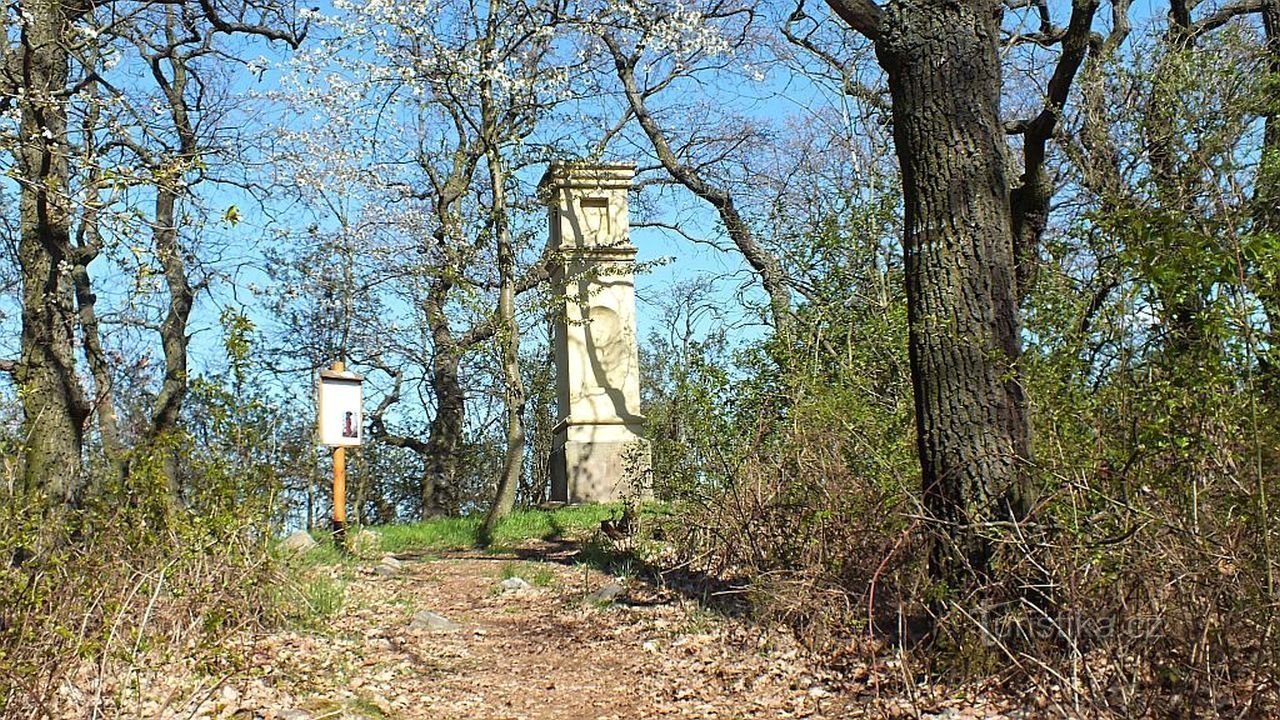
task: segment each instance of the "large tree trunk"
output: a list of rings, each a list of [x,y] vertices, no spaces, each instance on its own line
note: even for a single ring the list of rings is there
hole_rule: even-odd
[[[66,111],[60,94],[65,92],[68,75],[67,38],[63,37],[65,25],[60,4],[54,0],[33,0],[21,4],[25,17],[22,45],[25,93],[20,102],[20,144],[17,154],[21,185],[19,259],[23,292],[21,355],[15,373],[24,412],[23,437],[25,443],[23,478],[27,490],[42,489],[51,499],[74,505],[80,503],[85,481],[81,461],[84,426],[90,409],[76,373],[73,341],[76,323],[70,226],[69,177],[66,150]]]
[[[437,400],[437,412],[430,425],[427,446],[427,477],[423,480],[422,497],[423,517],[453,514],[457,510],[459,475],[462,463],[465,416],[465,397],[458,380],[458,361],[455,355],[447,354],[442,358],[439,352],[433,362],[433,384]]]
[[[465,396],[459,381],[459,366],[462,349],[453,334],[444,310],[445,298],[451,286],[443,281],[437,281],[429,296],[426,309],[434,346],[431,369],[432,388],[436,398],[436,413],[430,425],[425,455],[426,469],[421,488],[422,515],[424,519],[432,516],[453,514],[457,511],[459,475],[461,468],[465,421]]]
[[[902,172],[905,207],[905,250],[910,332],[910,356],[925,507],[938,530],[931,556],[933,574],[952,588],[986,581],[994,547],[988,522],[1023,517],[1026,511],[1025,464],[1030,452],[1028,416],[1016,366],[1020,351],[1017,293],[1005,139],[999,113],[1001,70],[998,54],[1000,4],[992,1],[932,2],[917,0],[886,6],[876,49],[889,78],[896,149]]]

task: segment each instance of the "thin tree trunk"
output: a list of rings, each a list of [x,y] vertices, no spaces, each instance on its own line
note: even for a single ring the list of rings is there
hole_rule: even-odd
[[[498,310],[500,328],[498,334],[502,358],[503,378],[506,388],[506,449],[503,468],[494,499],[483,525],[483,537],[491,537],[497,522],[510,513],[514,506],[523,466],[525,436],[522,419],[525,405],[525,397],[518,359],[519,329],[515,314],[513,273],[514,253],[508,231],[504,226],[498,234],[500,284]],[[495,189],[495,206],[503,193]],[[505,217],[501,221],[505,226]]]
[[[117,413],[114,402],[114,381],[111,367],[101,341],[101,334],[89,266],[99,255],[102,245],[99,230],[99,206],[100,174],[94,155],[96,151],[94,140],[98,118],[96,91],[91,89],[92,97],[82,124],[85,162],[89,166],[82,217],[77,235],[73,279],[84,355],[94,381],[94,394],[92,406],[98,421],[99,439],[111,479],[117,482],[122,481],[127,472],[127,452],[119,433]]]
[[[67,37],[60,3],[53,0],[29,0],[20,5],[24,17],[21,63],[25,73],[20,109],[20,143],[16,152],[20,183],[20,236],[18,253],[22,282],[22,308],[21,355],[14,372],[24,413],[22,432],[24,447],[23,486],[29,491],[42,490],[51,501],[74,506],[81,503],[85,481],[82,465],[83,433],[90,409],[76,373],[74,351],[76,319],[70,227],[69,176],[66,152],[67,116],[62,96],[68,79]]]
[[[492,191],[492,220],[495,233],[499,279],[499,291],[496,334],[500,349],[506,394],[506,449],[503,467],[493,502],[482,524],[481,540],[488,543],[498,522],[513,510],[523,467],[525,435],[522,419],[526,400],[519,364],[519,329],[515,309],[516,282],[515,273],[515,251],[511,234],[505,190],[507,175],[500,149],[490,136],[485,150]],[[482,93],[482,106],[491,106],[490,94]],[[492,110],[488,109],[484,116],[492,118]]]
[[[177,501],[181,496],[180,468],[173,448],[162,446],[178,426],[182,405],[188,389],[188,346],[187,325],[194,301],[194,292],[188,280],[178,236],[175,210],[177,197],[172,188],[162,183],[157,186],[153,227],[153,240],[158,258],[164,271],[169,297],[165,318],[159,329],[165,360],[165,374],[155,400],[147,439],[164,454],[162,468],[173,498]]]
[[[98,421],[99,438],[113,479],[118,481],[124,478],[127,471],[126,450],[120,437],[117,414],[114,403],[114,385],[111,367],[101,342],[99,323],[96,313],[96,299],[87,267],[98,254],[96,248],[88,248],[81,246],[78,250],[73,272],[73,277],[85,357],[94,381],[94,395],[92,405]],[[90,216],[93,211],[87,208],[84,223],[96,222]]]
[[[924,503],[939,531],[930,558],[933,575],[954,588],[986,582],[994,547],[987,523],[1026,515],[1026,462],[1030,454],[1030,433],[1025,399],[1018,376],[1019,339],[1018,302],[1004,131],[999,116],[1000,81],[998,3],[971,0],[956,3],[902,2],[887,6],[876,47],[891,88],[896,151],[903,176],[905,208],[905,252],[910,334],[909,345]]]

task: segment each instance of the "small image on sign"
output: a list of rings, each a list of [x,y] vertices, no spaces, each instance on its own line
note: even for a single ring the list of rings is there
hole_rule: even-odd
[[[357,446],[361,444],[362,410],[362,378],[354,373],[341,371],[324,370],[319,372],[318,395],[318,416],[320,443],[329,446]]]

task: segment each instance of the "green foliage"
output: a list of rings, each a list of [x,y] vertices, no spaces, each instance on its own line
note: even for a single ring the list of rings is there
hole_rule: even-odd
[[[518,509],[502,520],[496,527],[490,548],[495,550],[515,546],[532,540],[547,539],[584,534],[599,526],[599,522],[621,512],[616,506],[604,504],[565,507],[554,510]],[[408,525],[392,525],[376,528],[383,538],[383,549],[389,552],[430,551],[473,548],[478,544],[480,530],[483,519],[479,514],[457,518],[439,518]]]
[[[501,578],[504,580],[515,577],[520,577],[536,587],[549,587],[555,579],[553,573],[545,567],[536,563],[504,563],[501,569]]]
[[[918,490],[911,395],[906,355],[907,323],[901,267],[892,246],[894,207],[887,195],[875,195],[877,201],[851,203],[848,214],[821,218],[788,246],[803,274],[806,302],[798,309],[791,338],[774,337],[737,349],[729,348],[723,334],[654,336],[649,347],[652,389],[646,407],[654,458],[654,488],[674,501],[680,520],[676,538],[686,558],[712,568],[730,568],[750,582],[752,610],[763,619],[790,624],[815,646],[838,641],[850,628],[867,624],[867,615],[852,608],[892,604],[913,575],[913,557],[895,548],[906,537]],[[703,304],[695,287],[680,293],[667,316],[670,327],[689,328]]]
[[[284,597],[281,601],[287,619],[294,625],[305,628],[321,627],[324,622],[342,609],[345,599],[345,581],[324,574],[314,573],[303,579],[298,581],[297,598]]]
[[[276,603],[287,576],[271,552],[284,469],[296,464],[299,446],[280,440],[290,426],[281,412],[250,387],[252,324],[241,316],[226,316],[229,376],[193,379],[186,401],[182,428],[138,443],[127,456],[127,473],[112,472],[105,464],[93,463],[90,489],[81,508],[60,508],[7,482],[0,507],[0,546],[18,553],[4,558],[2,583],[15,590],[0,601],[0,684],[9,689],[7,713],[24,717],[26,709],[47,706],[58,683],[99,673],[98,682],[117,676],[132,666],[188,656],[199,666],[225,666],[238,660],[220,643],[231,631],[278,622],[295,606]],[[308,615],[333,611],[335,600],[332,588],[314,583],[303,591]]]

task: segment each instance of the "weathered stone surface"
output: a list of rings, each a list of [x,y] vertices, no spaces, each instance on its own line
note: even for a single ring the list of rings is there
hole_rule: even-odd
[[[461,629],[461,625],[452,621],[445,617],[430,611],[421,611],[415,614],[410,624],[410,629],[441,631],[455,631]]]
[[[298,530],[291,534],[281,543],[281,547],[287,551],[292,553],[299,554],[304,553],[314,548],[318,544],[312,536],[304,530]]]
[[[634,165],[553,164],[542,180],[542,188],[550,199],[550,242],[561,260],[552,266],[552,282],[566,304],[555,325],[554,352],[557,374],[557,400],[559,421],[553,431],[551,499],[570,502],[607,502],[643,494],[649,466],[648,446],[644,439],[640,400],[633,266],[636,249],[630,242],[627,195],[634,175]]]
[[[624,584],[616,582],[612,582],[603,586],[586,597],[588,601],[594,603],[612,603],[627,590]]]
[[[520,577],[511,577],[504,580],[499,584],[501,589],[505,592],[520,591],[532,589],[532,585]]]

